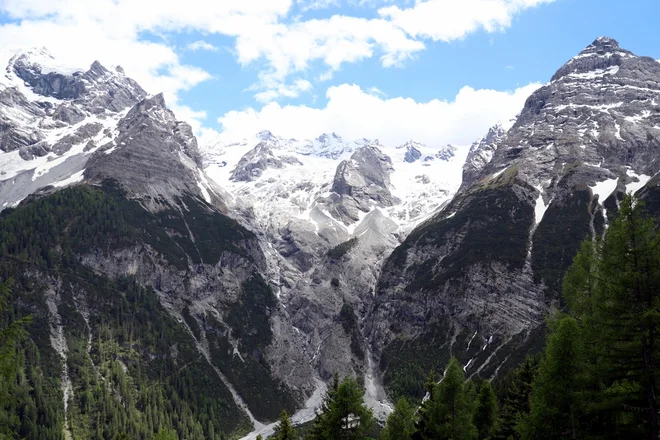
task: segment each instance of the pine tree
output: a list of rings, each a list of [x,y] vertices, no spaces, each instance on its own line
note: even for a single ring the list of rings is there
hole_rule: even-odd
[[[496,433],[494,437],[498,440],[520,439],[520,434],[516,431],[516,427],[529,412],[530,408],[529,403],[532,390],[532,383],[537,374],[538,366],[538,356],[527,356],[524,362],[515,370],[496,383],[502,403],[500,411],[499,425]]]
[[[274,429],[274,435],[273,440],[297,440],[298,436],[297,437],[296,431],[288,414],[286,411],[282,411],[279,421],[278,425]]]
[[[414,409],[408,402],[404,396],[396,403],[394,410],[389,416],[381,435],[381,440],[410,440],[415,430],[414,421]]]
[[[646,215],[642,203],[627,195],[621,203],[619,216],[609,229],[603,243],[598,275],[599,281],[594,303],[595,319],[598,323],[603,355],[612,385],[608,392],[609,401],[622,403],[624,416],[632,421],[631,427],[635,425],[635,420],[643,424],[643,437],[658,439],[658,379],[660,312],[660,235],[653,220]]]
[[[495,432],[497,427],[498,413],[498,406],[497,399],[489,381],[484,381],[481,386],[477,398],[474,416],[473,420],[478,432],[478,438],[481,440],[491,439]]]
[[[416,440],[420,440],[432,436],[432,431],[434,426],[437,425],[433,418],[435,414],[434,410],[434,398],[437,384],[435,371],[431,370],[424,385],[426,392],[421,405],[417,411],[417,419],[415,423],[415,431],[412,437]]]
[[[440,435],[437,439],[466,440],[475,439],[477,435],[476,428],[472,422],[471,405],[467,400],[465,394],[465,378],[463,370],[456,358],[452,358],[442,381],[437,387],[435,394],[435,398],[438,404],[437,409],[439,412],[438,417],[440,424]]]
[[[539,367],[539,373],[532,385],[531,410],[528,418],[521,423],[519,428],[523,439],[572,439],[583,438],[579,419],[584,410],[584,391],[585,387],[584,368],[585,360],[582,336],[576,321],[571,317],[562,317],[554,325],[554,331],[550,334],[544,356]]]
[[[353,378],[349,377],[345,378],[339,383],[336,374],[333,383],[329,389],[322,407],[322,411],[318,414],[311,432],[307,438],[311,440],[362,440],[366,438],[373,424],[373,415],[363,402],[363,396],[364,392]]]
[[[325,429],[327,424],[326,420],[327,416],[330,412],[331,408],[334,404],[334,400],[339,387],[339,378],[338,373],[334,373],[332,381],[328,387],[319,411],[317,411],[316,417],[313,422],[312,428],[305,438],[308,440],[323,440],[325,438]]]
[[[433,440],[472,440],[477,438],[477,432],[472,420],[472,407],[465,394],[465,378],[464,373],[457,359],[453,358],[450,361],[442,381],[434,387],[429,399],[424,404],[422,418],[417,426],[418,430],[414,435],[414,439]]]
[[[571,314],[581,327],[586,349],[589,403],[582,418],[589,431],[598,438],[658,438],[658,411],[660,407],[657,396],[660,348],[657,341],[660,324],[660,235],[653,220],[646,215],[642,203],[626,195],[620,205],[619,216],[611,225],[601,244],[585,243],[565,276],[563,292]]]

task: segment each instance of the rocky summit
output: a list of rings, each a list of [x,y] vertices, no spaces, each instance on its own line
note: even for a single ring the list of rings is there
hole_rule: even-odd
[[[462,186],[449,205],[410,233],[387,259],[377,283],[375,304],[368,319],[371,342],[381,354],[381,365],[387,375],[390,368],[406,368],[407,359],[429,356],[443,366],[450,354],[458,356],[468,374],[490,377],[513,365],[538,342],[538,333],[551,304],[558,302],[562,277],[585,237],[600,238],[616,212],[619,200],[625,192],[656,193],[658,184],[652,182],[660,170],[660,64],[651,58],[637,56],[623,49],[611,38],[599,38],[558,70],[549,82],[531,95],[511,128],[493,127],[483,139],[472,145],[464,167]]]
[[[53,423],[63,423],[68,438],[87,438],[91,407],[150,413],[192,414],[187,432],[224,434],[234,437],[270,431],[282,408],[298,423],[310,421],[334,372],[362,377],[366,402],[381,421],[392,411],[392,398],[404,395],[420,398],[428,370],[440,371],[454,355],[468,377],[495,378],[543,346],[544,319],[552,305],[559,305],[562,278],[584,238],[601,238],[613,220],[625,192],[636,193],[654,214],[660,213],[660,62],[625,51],[614,39],[600,37],[563,66],[528,98],[516,119],[495,126],[470,146],[429,145],[413,140],[393,146],[374,139],[346,139],[334,132],[311,139],[287,139],[277,136],[277,127],[231,143],[212,138],[199,145],[190,125],[177,119],[160,94],[149,95],[119,67],[107,68],[95,61],[87,70],[65,70],[45,49],[7,52],[0,82],[0,275],[14,277],[17,303],[34,317],[26,355],[34,371],[43,371],[45,392],[58,398],[49,403]],[[116,398],[126,386],[140,389],[140,403]]]

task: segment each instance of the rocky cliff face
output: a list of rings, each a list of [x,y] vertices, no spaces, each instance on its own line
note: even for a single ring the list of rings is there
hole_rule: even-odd
[[[115,139],[103,145],[99,149],[87,162],[84,177],[91,183],[112,179],[118,181],[132,196],[139,197],[153,210],[164,208],[177,204],[177,198],[185,194],[194,194],[208,203],[225,210],[221,189],[207,180],[201,168],[201,160],[197,147],[197,142],[188,124],[177,120],[172,112],[166,106],[161,94],[140,101],[117,123]]]
[[[620,48],[613,39],[599,38],[559,69],[550,82],[530,96],[513,126],[506,132],[497,126],[472,147],[464,168],[462,188],[442,211],[414,230],[386,261],[376,289],[378,295],[370,320],[372,341],[382,354],[382,369],[393,380],[411,355],[430,358],[425,366],[433,366],[432,355],[443,361],[452,353],[464,363],[467,373],[491,376],[514,362],[531,346],[550,304],[558,299],[562,276],[584,238],[601,236],[616,209],[623,191],[636,192],[660,171],[660,64],[651,58],[640,57]]]
[[[350,223],[358,221],[360,217],[359,212],[368,213],[374,205],[383,206],[391,206],[397,202],[390,192],[390,174],[393,170],[391,159],[380,150],[377,144],[368,144],[361,147],[347,160],[342,161],[338,167],[330,190],[337,195],[338,199],[334,204],[331,213],[343,221]]]

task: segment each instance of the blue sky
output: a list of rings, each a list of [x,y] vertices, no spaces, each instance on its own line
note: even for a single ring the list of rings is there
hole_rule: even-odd
[[[162,91],[178,116],[189,121],[203,137],[237,138],[263,128],[287,136],[308,137],[332,130],[349,137],[378,137],[394,143],[413,136],[428,143],[466,143],[482,134],[491,124],[515,115],[530,92],[550,78],[555,70],[599,36],[611,36],[634,53],[660,59],[660,41],[657,26],[660,4],[657,0],[360,0],[234,0],[212,1],[128,0],[1,0],[0,44],[44,45],[56,56],[83,65],[97,58],[104,64],[120,64],[150,92]]]
[[[503,32],[489,33],[482,30],[456,41],[429,43],[426,50],[399,68],[383,68],[375,58],[343,66],[333,79],[321,85],[311,93],[292,99],[281,99],[283,103],[323,106],[327,101],[322,93],[327,86],[353,82],[365,89],[376,87],[389,96],[407,96],[419,101],[434,99],[452,99],[463,85],[500,90],[511,90],[531,82],[546,82],[558,68],[599,36],[609,36],[618,40],[621,46],[638,54],[660,59],[660,29],[657,24],[660,13],[660,2],[649,0],[558,0],[553,3],[526,11],[516,18],[510,28]],[[182,53],[184,62],[203,66],[216,77],[200,85],[184,95],[186,102],[195,107],[204,108],[218,116],[228,111],[254,105],[253,93],[246,89],[253,83],[258,70],[257,66],[240,67],[231,52],[232,39],[224,37],[206,37],[205,41],[226,49],[220,53]],[[341,8],[331,8],[315,15],[328,15],[345,12]],[[183,35],[179,38],[184,42],[194,42],[198,35]],[[317,66],[309,72],[308,77],[318,75],[321,68]],[[366,15],[361,9],[348,8],[357,15]]]

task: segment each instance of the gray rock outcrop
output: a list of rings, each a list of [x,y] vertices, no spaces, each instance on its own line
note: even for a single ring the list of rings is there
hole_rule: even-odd
[[[380,150],[377,143],[363,145],[355,151],[349,160],[342,161],[338,167],[330,190],[340,196],[332,208],[331,214],[346,223],[353,223],[360,219],[360,212],[367,213],[376,204],[383,206],[392,206],[396,200],[392,195],[389,188],[390,184],[389,176],[393,169],[391,159]]]

